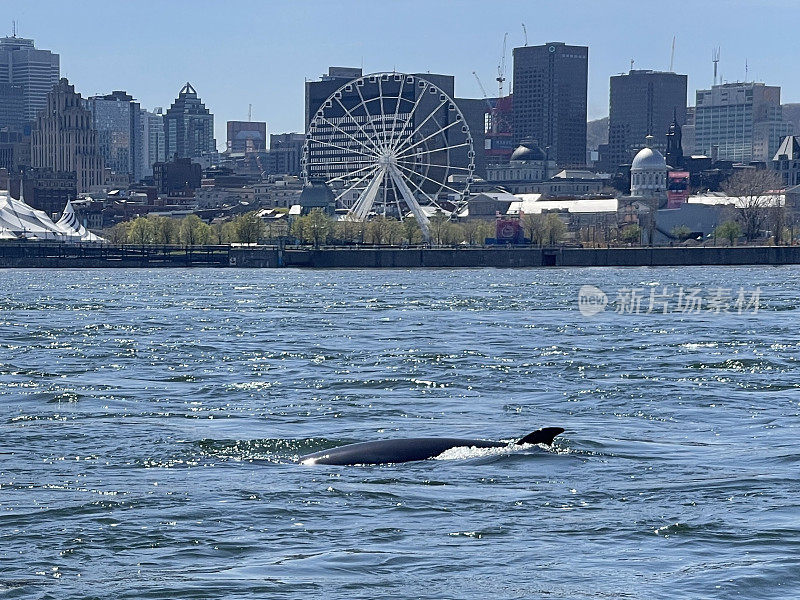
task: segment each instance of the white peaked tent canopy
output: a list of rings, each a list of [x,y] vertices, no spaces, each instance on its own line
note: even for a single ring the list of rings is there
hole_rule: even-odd
[[[67,205],[78,228],[69,227],[60,220],[58,224],[54,223],[43,211],[37,210],[25,203],[23,198],[17,200],[12,197],[8,191],[0,190],[0,239],[25,239],[48,240],[73,243],[85,241],[105,241],[89,232],[78,223],[71,205]]]
[[[85,228],[79,221],[73,207],[72,202],[68,201],[64,211],[60,219],[55,225],[63,230],[69,235],[75,235],[79,236],[79,241],[84,242],[104,242],[105,239],[92,233]]]

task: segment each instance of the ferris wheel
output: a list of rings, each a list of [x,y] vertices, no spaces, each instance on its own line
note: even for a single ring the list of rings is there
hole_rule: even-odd
[[[426,240],[430,238],[428,217],[438,210],[449,216],[455,214],[465,205],[474,170],[474,152],[471,134],[463,114],[452,98],[437,85],[421,76],[397,73],[377,73],[349,81],[334,92],[320,107],[310,121],[304,147],[303,170],[306,180],[323,179],[335,194],[337,207],[347,209],[346,218],[361,221],[377,214],[402,219],[411,213],[417,221]]]

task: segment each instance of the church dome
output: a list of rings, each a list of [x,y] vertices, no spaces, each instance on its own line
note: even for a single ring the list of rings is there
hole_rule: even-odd
[[[542,161],[546,160],[546,156],[543,150],[531,140],[523,140],[520,145],[515,149],[510,158],[511,161],[520,161],[524,162],[531,161]]]
[[[657,150],[649,147],[645,147],[637,153],[632,162],[631,171],[648,170],[664,170],[667,168],[666,161],[663,155]]]

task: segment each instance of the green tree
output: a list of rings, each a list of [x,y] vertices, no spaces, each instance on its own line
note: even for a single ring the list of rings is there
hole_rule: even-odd
[[[180,240],[182,244],[186,246],[202,245],[210,243],[212,235],[212,230],[210,226],[203,221],[195,214],[191,214],[184,218],[180,224]]]
[[[730,245],[735,245],[736,240],[742,235],[742,228],[737,221],[727,221],[716,227],[714,234],[717,237],[724,239],[728,239]]]
[[[169,217],[153,215],[149,215],[148,218],[151,222],[153,226],[154,236],[154,243],[163,244],[177,244],[179,240],[180,227],[179,222]]]
[[[146,245],[153,244],[156,230],[153,223],[150,219],[143,217],[138,217],[132,221],[128,230],[128,242],[139,245]]]
[[[406,216],[402,222],[402,238],[407,241],[408,244],[418,244],[421,240],[421,231],[417,220],[412,216]]]
[[[549,213],[546,218],[548,241],[550,245],[555,245],[563,241],[567,233],[567,225],[561,220],[557,214],[553,213]]]
[[[692,234],[692,230],[688,226],[684,225],[676,226],[671,230],[671,235],[680,241],[684,241],[688,239]]]
[[[626,226],[619,232],[619,236],[622,241],[629,244],[640,244],[641,242],[642,228],[638,225],[632,224]]]
[[[476,243],[483,245],[485,244],[487,238],[494,238],[496,235],[496,221],[487,221],[481,220],[479,225],[478,230],[476,234]]]
[[[366,227],[366,238],[369,243],[380,245],[386,243],[386,236],[389,228],[388,219],[382,215],[378,215],[369,221]]]
[[[550,225],[547,215],[541,214],[524,214],[521,218],[521,226],[525,236],[529,239],[531,244],[542,246],[549,241],[549,229]]]
[[[429,228],[432,242],[437,245],[441,245],[445,243],[448,227],[450,220],[441,210],[437,210],[429,219]]]
[[[390,245],[398,245],[403,238],[402,223],[396,219],[392,218],[387,218],[386,243]]]
[[[253,211],[240,215],[233,220],[233,228],[236,239],[239,243],[250,244],[258,243],[264,237],[265,231],[264,221],[258,216],[257,212]]]
[[[127,221],[116,224],[106,232],[104,236],[112,243],[117,244],[124,244],[128,242],[128,234],[131,222]]]
[[[291,231],[294,236],[307,243],[312,243],[316,247],[326,243],[334,231],[334,221],[320,208],[314,208],[308,214],[295,219],[292,224]]]

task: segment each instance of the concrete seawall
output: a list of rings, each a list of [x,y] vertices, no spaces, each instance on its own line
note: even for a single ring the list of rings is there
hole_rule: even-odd
[[[190,250],[173,247],[68,246],[41,242],[0,244],[0,268],[116,268],[201,267],[268,268],[292,267],[301,268],[443,268],[486,267],[509,268],[558,266],[571,267],[610,266],[775,265],[800,264],[800,247],[767,246],[755,247],[698,247],[612,248],[608,249],[500,247],[486,248],[339,248],[312,249],[294,248],[281,249],[273,246],[245,247],[210,246],[194,248]]]

